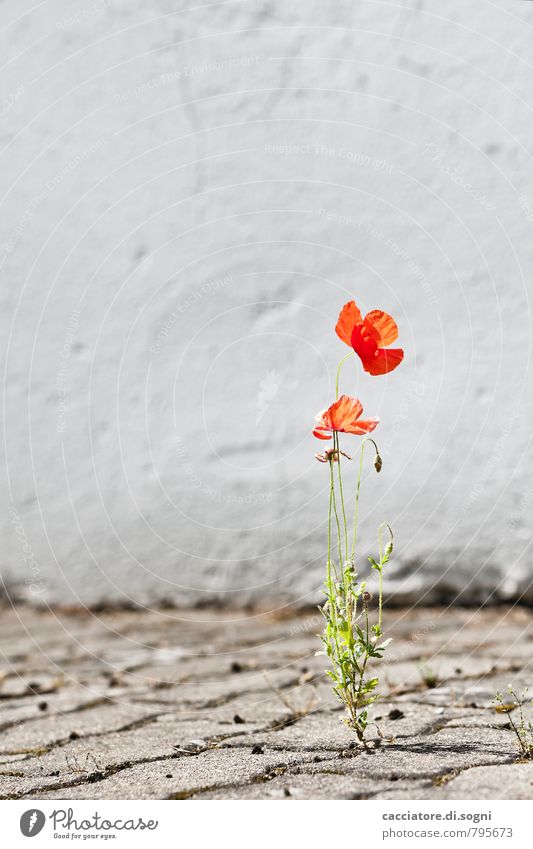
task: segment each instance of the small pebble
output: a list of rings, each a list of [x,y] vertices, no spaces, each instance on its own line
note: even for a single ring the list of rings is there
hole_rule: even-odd
[[[392,709],[388,714],[388,718],[392,720],[398,720],[404,717],[404,713],[400,710],[398,709]]]
[[[202,739],[194,739],[182,745],[180,744],[176,744],[172,747],[179,752],[185,752],[191,754],[195,753],[206,748],[207,746],[206,741]]]
[[[239,715],[237,714],[235,714],[233,718],[233,722],[236,724],[245,724],[246,720]]]

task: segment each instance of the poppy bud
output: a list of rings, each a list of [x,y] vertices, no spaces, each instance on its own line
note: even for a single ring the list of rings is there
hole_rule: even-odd
[[[379,453],[376,453],[374,460],[374,467],[377,473],[381,472],[382,466],[382,459]]]

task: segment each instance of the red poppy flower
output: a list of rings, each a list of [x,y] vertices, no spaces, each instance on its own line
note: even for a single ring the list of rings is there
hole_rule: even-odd
[[[340,432],[361,435],[372,432],[380,421],[377,417],[366,420],[359,419],[363,412],[362,404],[358,399],[343,395],[326,410],[316,416],[317,424],[312,434],[323,440],[331,439],[332,432]]]
[[[350,301],[342,308],[335,330],[341,340],[353,348],[360,358],[365,371],[372,375],[386,374],[394,369],[402,362],[404,355],[403,349],[386,349],[385,347],[395,342],[398,336],[398,329],[395,321],[391,316],[380,310],[372,310],[363,318],[361,313],[354,301]]]

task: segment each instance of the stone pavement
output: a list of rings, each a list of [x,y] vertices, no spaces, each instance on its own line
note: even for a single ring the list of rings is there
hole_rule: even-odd
[[[407,799],[533,799],[533,762],[520,762],[508,715],[497,712],[490,700],[511,681],[519,692],[532,680],[533,617],[528,609],[500,607],[481,610],[430,608],[389,611],[385,624],[394,641],[381,671],[383,697],[372,713],[383,738],[371,726],[367,752],[357,747],[324,676],[325,658],[314,654],[320,646],[315,635],[322,625],[319,612],[267,614],[213,610],[106,611],[0,609],[0,798],[71,799]]]

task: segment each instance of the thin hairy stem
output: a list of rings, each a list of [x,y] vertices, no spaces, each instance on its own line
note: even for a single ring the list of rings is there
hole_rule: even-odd
[[[341,456],[339,440],[339,435],[337,432],[334,438],[336,442],[336,453],[338,465],[338,469],[339,491],[340,497],[344,531],[345,551],[345,558],[344,556],[345,563],[348,559],[348,533],[347,518],[343,490],[341,464]]]
[[[355,556],[358,528],[359,512],[359,504],[362,476],[364,453],[365,446],[367,442],[371,442],[374,446],[377,458],[380,456],[376,442],[370,437],[366,437],[362,442],[360,452],[360,458],[356,488],[356,492],[353,527],[353,539],[351,556],[354,560]]]
[[[327,575],[328,593],[331,593],[331,531],[332,515],[333,495],[334,489],[333,468],[330,460],[330,485],[329,502],[328,521],[327,566]]]
[[[332,491],[333,510],[337,527],[338,535],[339,568],[342,569],[342,540],[341,527],[337,507],[335,491],[334,485]],[[331,473],[333,479],[333,461],[334,460],[330,459]]]
[[[358,685],[355,694],[355,700],[354,709],[352,712],[352,716],[355,729],[359,739],[363,740],[364,729],[361,727],[359,719],[357,716],[357,706],[359,695],[362,692],[365,672],[368,661],[368,652],[365,651],[364,658],[359,670],[360,673]],[[367,645],[370,639],[369,622],[368,609],[366,604],[364,604],[365,626],[366,637]]]
[[[383,565],[389,557],[391,552],[394,538],[392,530],[390,526],[387,522],[384,522],[379,525],[378,532],[379,566],[378,572],[379,578],[378,628],[381,633],[382,626],[383,589]],[[389,546],[385,552],[386,556],[384,561],[384,555],[382,537],[383,529],[385,528],[389,531],[390,539]]]
[[[336,384],[336,401],[339,397],[339,390],[340,374],[342,366],[346,360],[354,354],[354,351],[349,352],[340,362],[337,369]]]
[[[378,614],[378,626],[379,632],[381,635],[382,623],[382,619],[383,597],[383,569],[381,565],[379,569],[379,591]]]
[[[378,571],[379,583],[378,616],[378,629],[381,634],[382,620],[382,606],[383,584],[383,566],[382,562],[383,560],[382,537],[382,529],[383,525],[380,525],[378,529],[378,539],[379,561],[380,565]]]

